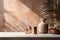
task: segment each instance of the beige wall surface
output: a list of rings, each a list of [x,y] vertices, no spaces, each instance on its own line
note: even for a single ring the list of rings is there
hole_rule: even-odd
[[[26,27],[30,26],[33,27],[38,25],[36,24],[38,24],[40,20],[40,15],[39,17],[40,11],[41,11],[43,6],[40,6],[41,2],[44,3],[46,1],[38,0],[4,0],[3,4],[4,2],[4,31],[11,32],[11,31],[14,32],[18,32],[16,31],[20,32],[25,30],[26,28]]]

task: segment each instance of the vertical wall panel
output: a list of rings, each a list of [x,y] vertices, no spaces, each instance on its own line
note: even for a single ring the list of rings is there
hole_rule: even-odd
[[[0,0],[0,31],[3,31],[3,14],[4,16],[3,11],[3,0]]]

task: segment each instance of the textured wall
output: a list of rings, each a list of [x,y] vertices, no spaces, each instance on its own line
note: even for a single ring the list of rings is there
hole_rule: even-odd
[[[36,26],[39,22],[40,16],[39,15],[41,10],[43,10],[40,8],[44,6],[40,6],[40,5],[42,1],[42,5],[45,1],[41,0],[4,0],[4,23],[5,27],[4,25],[4,31],[8,31],[8,32],[13,31],[17,32],[15,31],[24,31],[26,27],[31,26],[32,27]]]

